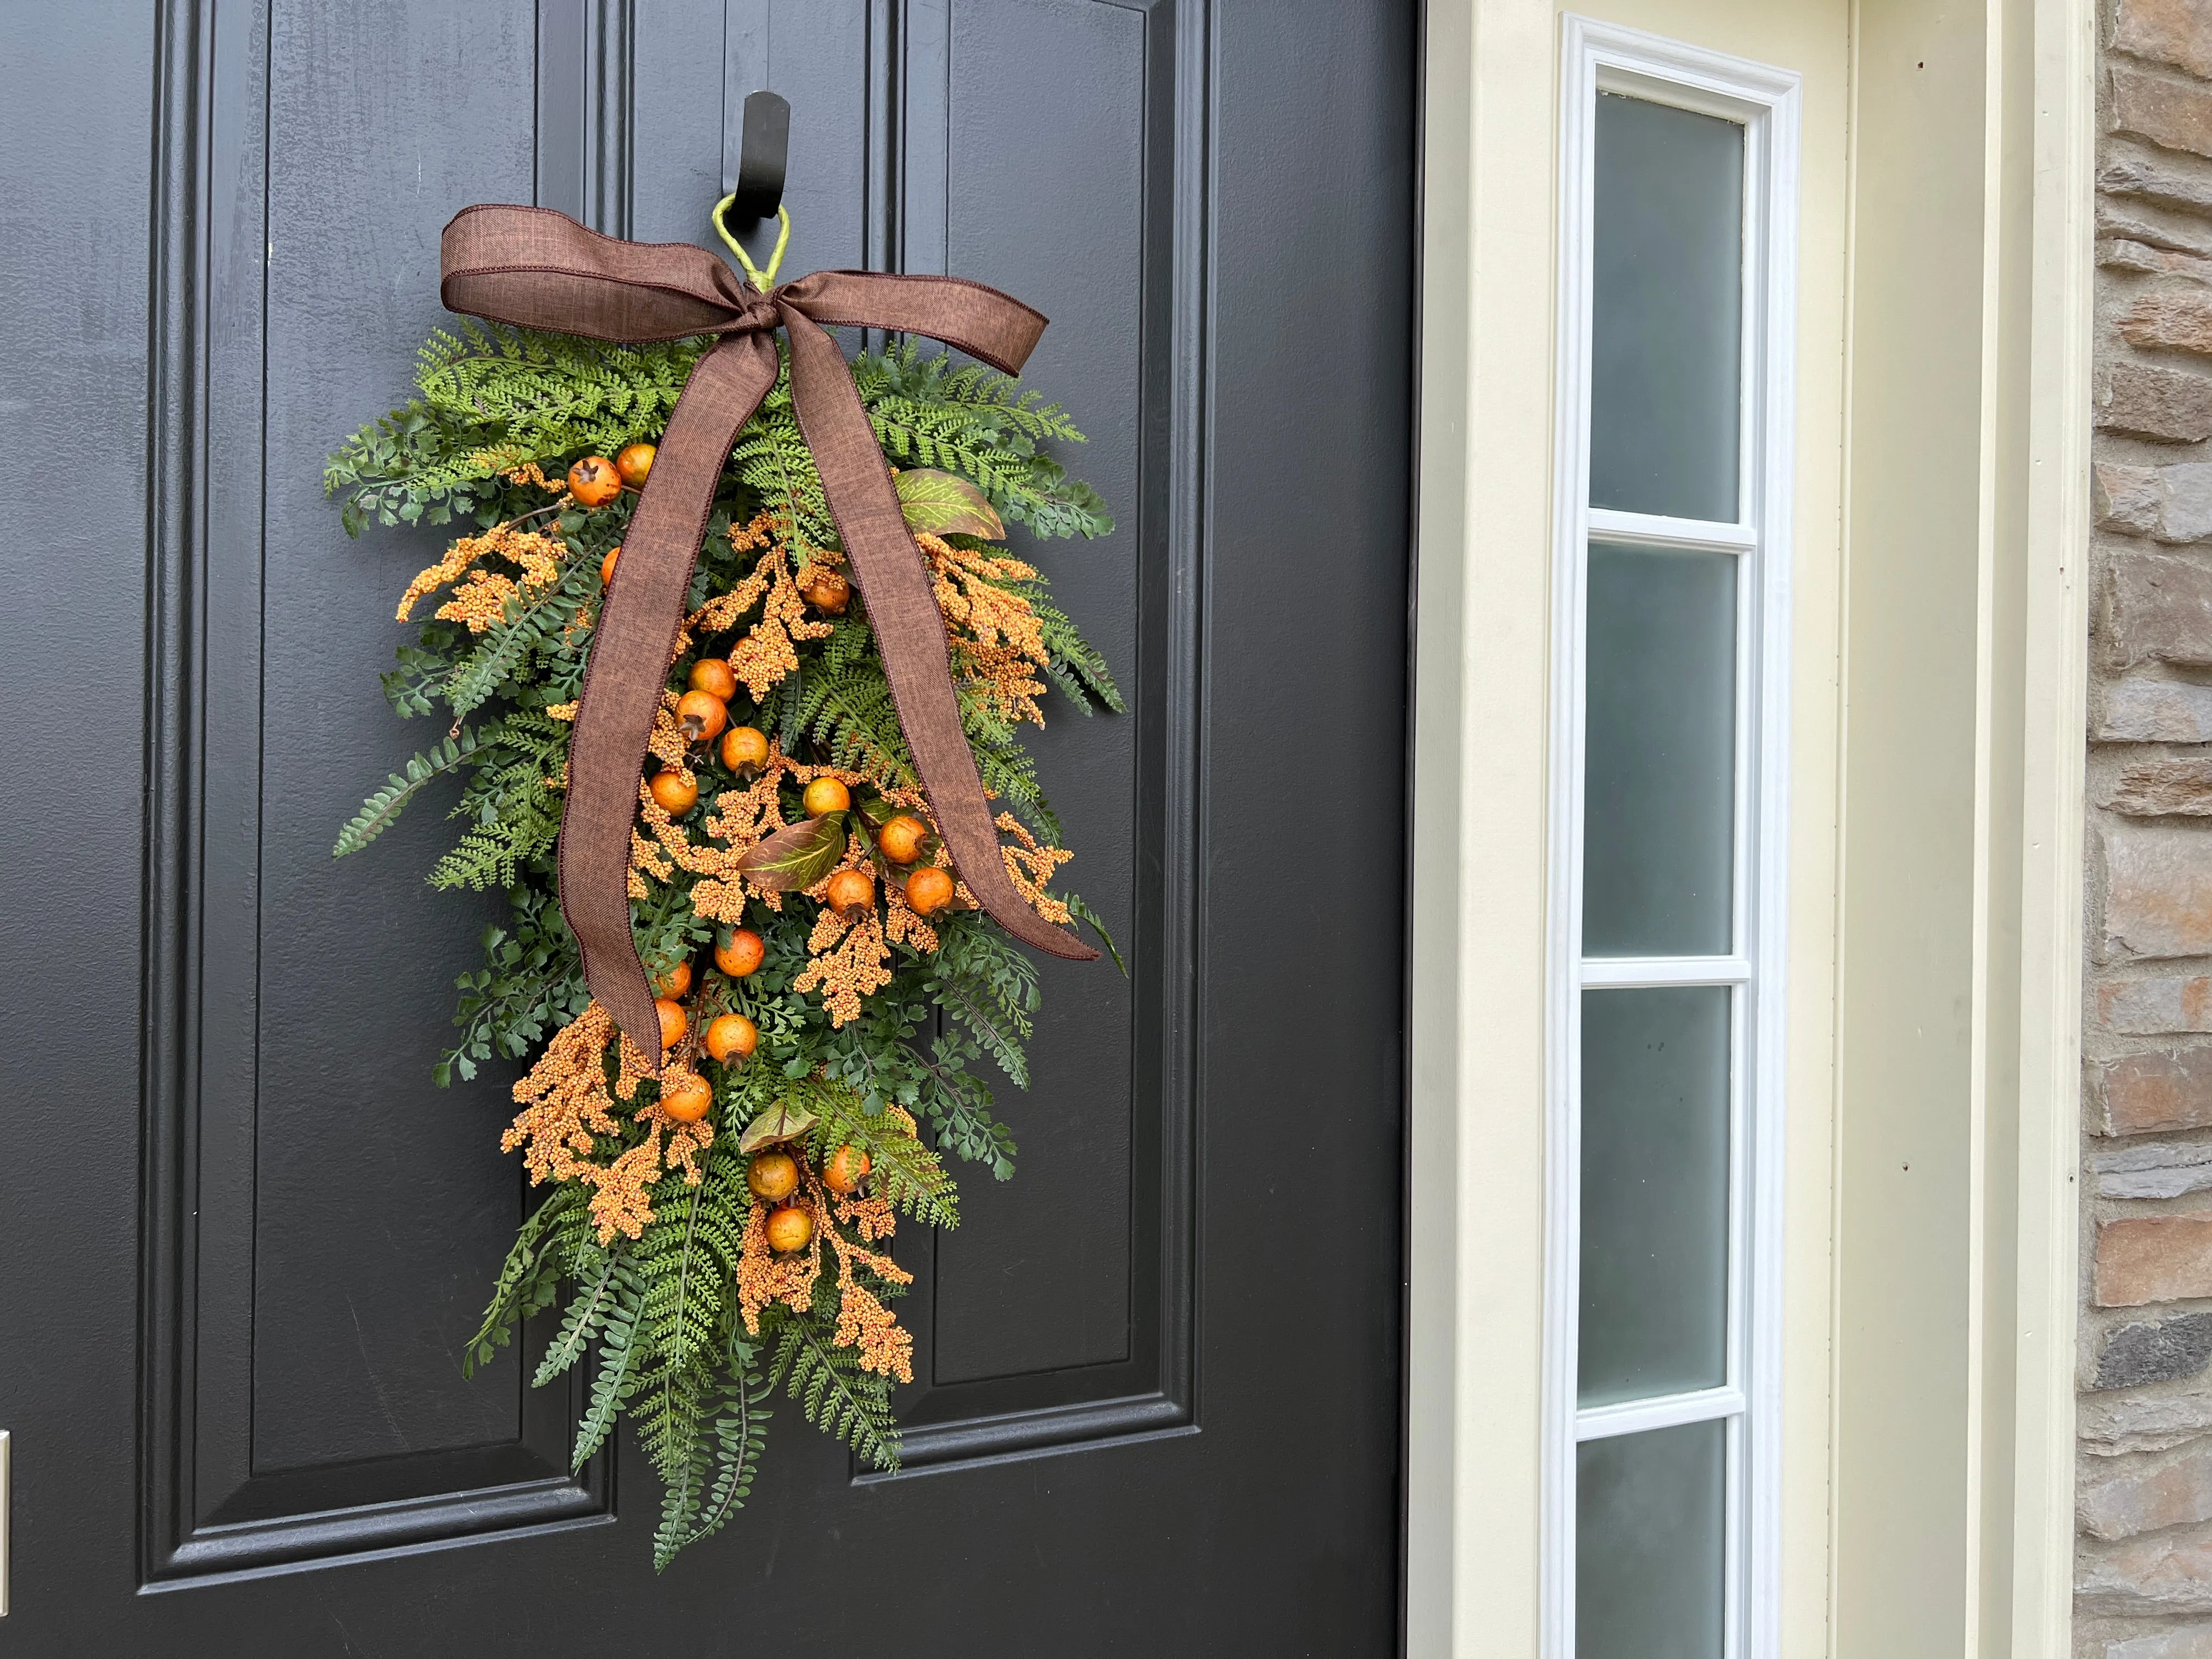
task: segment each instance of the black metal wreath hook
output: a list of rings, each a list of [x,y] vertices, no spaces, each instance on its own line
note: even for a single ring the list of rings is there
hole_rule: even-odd
[[[742,229],[776,216],[785,187],[788,150],[790,106],[781,95],[763,88],[749,94],[744,102],[738,164],[734,176],[723,179],[724,198],[715,211],[725,234],[733,238]]]

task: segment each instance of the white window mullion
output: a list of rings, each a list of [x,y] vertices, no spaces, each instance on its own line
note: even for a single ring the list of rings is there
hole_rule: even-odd
[[[1706,957],[1601,957],[1583,959],[1576,965],[1579,984],[1583,988],[1633,988],[1674,985],[1727,985],[1747,982],[1752,975],[1749,959],[1740,956]]]
[[[1741,1416],[1747,1407],[1743,1391],[1731,1385],[1712,1389],[1583,1409],[1577,1413],[1575,1430],[1577,1443]]]
[[[1587,510],[1587,538],[1620,544],[1686,550],[1747,553],[1756,546],[1756,531],[1751,524],[1726,524],[1592,507]]]

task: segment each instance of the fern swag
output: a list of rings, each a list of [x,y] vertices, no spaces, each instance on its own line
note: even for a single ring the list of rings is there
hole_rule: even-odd
[[[636,496],[583,489],[569,469],[586,457],[636,483],[704,341],[627,348],[470,322],[425,345],[414,401],[358,433],[330,460],[325,483],[355,533],[368,523],[465,526],[401,599],[399,619],[436,602],[383,684],[396,713],[449,724],[342,830],[337,855],[364,848],[427,791],[447,790],[461,833],[428,875],[434,886],[505,890],[513,918],[483,936],[484,965],[459,981],[459,1040],[434,1070],[441,1085],[495,1061],[524,1064],[504,1144],[550,1191],[519,1231],[465,1364],[487,1364],[526,1317],[564,1305],[535,1382],[592,1368],[573,1455],[580,1467],[627,1418],[665,1483],[655,1565],[724,1525],[745,1499],[778,1395],[877,1468],[897,1465],[892,1383],[910,1379],[911,1341],[890,1308],[909,1282],[889,1247],[899,1216],[933,1227],[958,1220],[946,1152],[1012,1175],[1015,1143],[995,1114],[985,1062],[1022,1087],[1038,987],[1032,963],[965,897],[937,842],[864,609],[854,594],[783,376],[740,434],[720,480],[651,747],[657,770],[641,787],[630,877],[634,936],[659,995],[669,1063],[660,1082],[589,996],[554,890],[568,748],[598,609]],[[1101,501],[1048,453],[1081,437],[1060,410],[1000,374],[900,345],[860,358],[854,374],[939,596],[966,731],[984,783],[1000,799],[1008,873],[1043,916],[1099,927],[1091,909],[1054,880],[1068,854],[1018,730],[1042,722],[1049,685],[1084,714],[1123,707],[1106,664],[1049,600],[1043,576],[1003,546],[1008,520],[1041,537],[1102,536],[1112,528]]]

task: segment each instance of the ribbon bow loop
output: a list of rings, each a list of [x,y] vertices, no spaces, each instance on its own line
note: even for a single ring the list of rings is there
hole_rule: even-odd
[[[630,840],[643,762],[684,613],[684,598],[721,474],[738,431],[773,385],[779,368],[772,332],[781,325],[790,340],[793,404],[872,625],[919,779],[957,870],[982,908],[1012,934],[1054,956],[1088,961],[1098,953],[1036,914],[1009,878],[986,797],[959,719],[946,636],[928,573],[911,534],[843,354],[825,328],[851,325],[934,337],[1009,374],[1018,372],[1047,325],[1042,315],[999,291],[960,279],[843,270],[817,272],[761,295],[741,282],[721,258],[690,244],[640,244],[604,236],[550,209],[482,204],[462,210],[447,227],[441,243],[441,301],[451,310],[524,326],[629,343],[708,334],[724,337],[697,361],[672,412],[624,540],[619,577],[603,599],[575,725],[558,857],[562,909],[579,943],[588,988],[637,1047],[657,1062],[661,1048],[653,996],[632,938],[628,894]]]

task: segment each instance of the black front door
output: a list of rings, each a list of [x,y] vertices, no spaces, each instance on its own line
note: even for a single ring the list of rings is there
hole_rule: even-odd
[[[9,535],[0,636],[8,706],[0,971],[10,1016],[0,1204],[0,1427],[13,1437],[11,1599],[0,1655],[83,1656],[516,1654],[1372,1655],[1395,1650],[1398,1616],[1404,743],[1416,7],[1333,0],[166,0],[48,8],[0,67],[10,179],[0,336]],[[325,453],[398,400],[436,303],[439,230],[467,203],[537,200],[635,239],[702,240],[742,94],[759,84],[792,100],[789,275],[841,265],[955,272],[1003,287],[1054,319],[1029,374],[1092,434],[1080,463],[1120,516],[1113,538],[1030,550],[1131,693],[1126,718],[1059,720],[1036,745],[1090,896],[1125,945],[1132,975],[1048,962],[1032,1091],[1004,1102],[1024,1157],[1011,1186],[966,1169],[962,1229],[898,1242],[918,1279],[903,1473],[870,1479],[783,1407],[748,1509],[656,1579],[649,1564],[658,1493],[631,1446],[566,1472],[574,1395],[528,1389],[514,1356],[466,1382],[459,1358],[528,1194],[498,1145],[511,1073],[439,1091],[429,1071],[486,921],[420,881],[447,826],[420,808],[368,856],[332,863],[333,831],[419,738],[380,699],[396,591],[434,555],[437,532],[347,540],[319,486]]]

